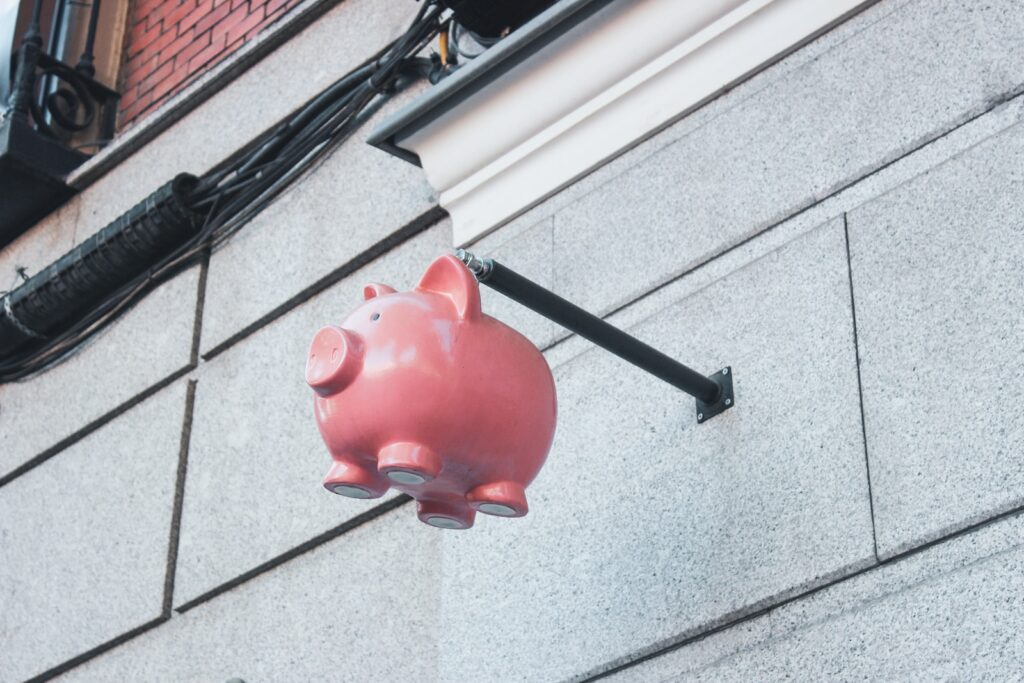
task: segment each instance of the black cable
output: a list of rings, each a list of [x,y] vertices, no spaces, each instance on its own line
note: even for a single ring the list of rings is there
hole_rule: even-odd
[[[294,182],[356,132],[384,102],[431,69],[430,61],[415,56],[448,25],[440,18],[445,9],[435,0],[425,0],[405,32],[315,97],[286,120],[260,136],[245,153],[201,177],[187,199],[189,207],[203,218],[195,233],[163,257],[78,316],[63,329],[12,352],[0,354],[0,383],[22,379],[56,364],[80,348],[159,285],[192,266],[224,244],[244,224],[278,198]],[[0,308],[0,321],[4,320],[4,311]]]
[[[228,194],[239,191],[241,185],[247,185],[242,204],[247,204],[262,190],[273,190],[276,179],[295,166],[308,167],[317,157],[348,137],[354,129],[344,123],[354,118],[377,96],[388,96],[386,89],[393,87],[399,68],[441,29],[436,20],[441,12],[439,7],[428,13],[429,4],[424,4],[412,25],[405,35],[393,42],[390,50],[384,49],[369,66],[374,68],[368,77],[358,82],[350,77],[343,78],[326,91],[337,96],[333,102],[322,96],[317,98],[295,116],[290,124],[279,130],[253,154],[236,161],[237,165],[233,175],[220,171],[218,180],[230,176],[231,180],[224,184],[210,188],[205,184],[197,195],[197,207],[209,204],[208,192]],[[230,217],[235,213],[237,202],[226,206],[223,213]],[[272,155],[276,157],[270,164],[257,165]]]

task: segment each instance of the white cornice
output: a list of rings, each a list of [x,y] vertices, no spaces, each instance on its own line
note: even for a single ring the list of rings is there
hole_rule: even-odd
[[[678,0],[617,0],[543,47],[501,77],[396,144],[415,153],[453,220],[456,245],[466,244],[546,198],[632,144],[854,10],[863,0],[709,0],[701,3]]]

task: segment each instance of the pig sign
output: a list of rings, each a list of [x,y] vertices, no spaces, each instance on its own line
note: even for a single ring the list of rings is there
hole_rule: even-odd
[[[364,301],[339,326],[329,325],[316,332],[307,357],[305,379],[314,391],[315,420],[333,461],[323,485],[332,493],[355,498],[380,498],[391,486],[417,499],[419,520],[442,529],[466,529],[472,526],[476,513],[518,518],[528,512],[525,490],[543,465],[552,442],[556,421],[556,395],[551,371],[539,350],[518,332],[482,312],[479,286],[474,276],[458,258],[448,254],[433,261],[413,291],[399,292],[384,284],[369,284],[364,287]]]

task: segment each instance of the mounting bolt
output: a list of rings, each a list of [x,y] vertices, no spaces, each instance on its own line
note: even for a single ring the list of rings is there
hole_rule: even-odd
[[[730,367],[726,367],[709,376],[720,388],[718,395],[714,402],[705,402],[698,399],[696,407],[697,421],[703,423],[713,418],[726,410],[730,409],[735,403],[735,396],[733,392],[733,379]]]
[[[480,259],[473,254],[463,249],[457,249],[455,252],[456,257],[462,261],[475,277],[479,280],[485,279],[489,274],[493,266],[492,262],[488,259]]]

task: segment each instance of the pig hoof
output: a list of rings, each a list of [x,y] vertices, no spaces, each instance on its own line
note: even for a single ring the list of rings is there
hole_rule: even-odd
[[[324,480],[324,487],[334,493],[348,497],[364,499],[377,498],[383,495],[388,488],[388,484],[377,473],[358,464],[345,461],[335,461]]]
[[[306,381],[318,394],[325,397],[338,393],[348,386],[358,376],[362,366],[362,345],[360,339],[352,332],[336,326],[328,326],[321,329],[315,336],[310,348],[306,368]]]
[[[436,528],[449,529],[467,529],[473,526],[475,512],[465,505],[453,504],[435,501],[420,501],[418,505],[418,516],[421,521]]]
[[[485,484],[476,487],[467,494],[466,498],[470,506],[479,512],[491,515],[506,517],[521,517],[529,512],[524,489],[519,483],[505,481]]]
[[[410,486],[422,484],[432,480],[438,475],[441,467],[441,462],[434,452],[427,448],[418,444],[405,442],[388,445],[378,455],[378,471],[394,483]]]

